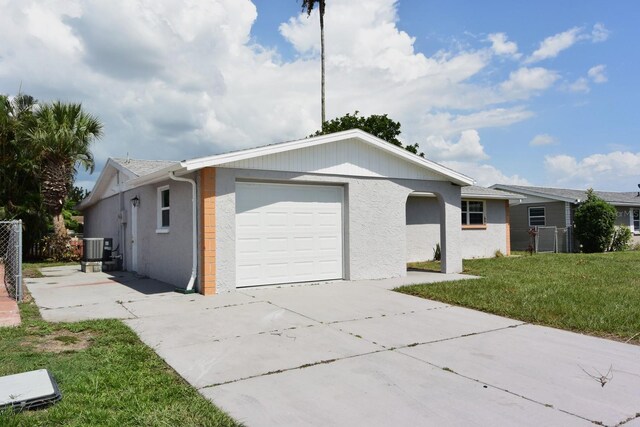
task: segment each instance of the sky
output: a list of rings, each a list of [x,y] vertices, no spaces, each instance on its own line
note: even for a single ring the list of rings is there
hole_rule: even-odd
[[[640,94],[640,25],[640,2],[633,0],[530,1],[326,0],[325,29],[326,51],[326,98],[328,119],[359,111],[362,115],[385,114],[402,124],[402,141],[419,144],[426,157],[475,178],[479,186],[504,183],[633,192],[640,183],[640,114],[634,103]],[[299,0],[0,0],[0,93],[15,94],[20,90],[43,101],[79,102],[105,124],[105,136],[94,144],[95,174],[80,173],[76,182],[90,190],[108,157],[181,160],[305,137],[320,128],[320,44],[318,14],[303,15]]]

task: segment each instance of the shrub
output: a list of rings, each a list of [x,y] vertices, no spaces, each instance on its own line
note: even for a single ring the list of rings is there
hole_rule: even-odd
[[[55,234],[51,234],[46,236],[41,240],[44,247],[44,252],[48,260],[58,262],[79,261],[80,257],[77,251],[72,246],[70,243],[70,237],[66,236],[62,236]]]
[[[441,261],[441,248],[439,243],[437,243],[435,248],[434,249],[434,261]]]
[[[608,249],[613,237],[615,220],[617,216],[617,212],[614,207],[597,196],[591,188],[587,192],[587,200],[582,203],[575,211],[575,235],[580,242],[584,252],[590,253],[597,252],[603,252]]]
[[[623,251],[629,249],[632,236],[632,231],[627,227],[622,226],[615,227],[609,251]]]

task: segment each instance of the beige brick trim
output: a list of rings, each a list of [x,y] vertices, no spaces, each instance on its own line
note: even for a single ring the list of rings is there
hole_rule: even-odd
[[[215,181],[216,177],[215,168],[205,168],[200,170],[200,210],[201,236],[200,259],[201,263],[200,286],[200,293],[204,295],[212,295],[216,293],[216,236]]]

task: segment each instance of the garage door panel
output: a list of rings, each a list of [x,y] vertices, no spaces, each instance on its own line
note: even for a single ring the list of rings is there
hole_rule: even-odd
[[[237,287],[254,285],[337,279],[343,278],[342,265],[342,187],[302,185],[288,185],[249,183],[236,183],[236,241]]]

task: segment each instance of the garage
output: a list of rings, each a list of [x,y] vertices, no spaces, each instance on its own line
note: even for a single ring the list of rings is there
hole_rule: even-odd
[[[344,195],[342,186],[248,182],[236,182],[236,286],[240,287],[339,279],[343,279],[343,203]]]

